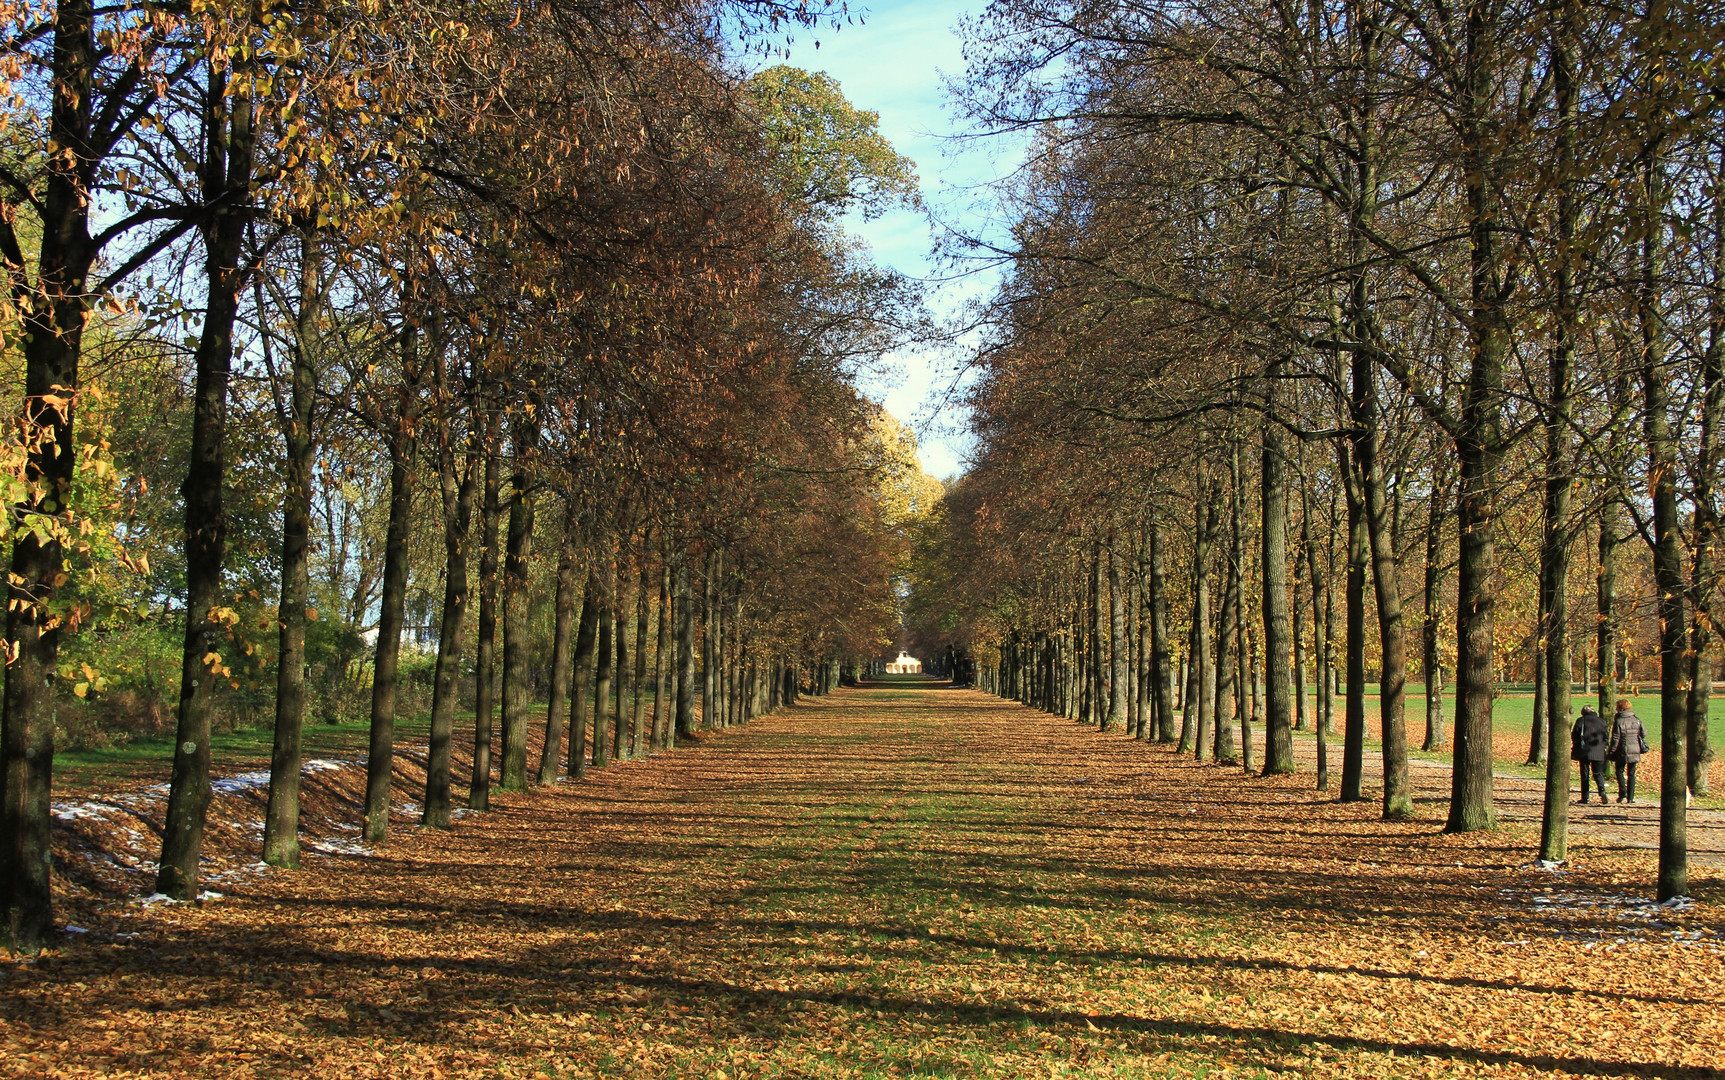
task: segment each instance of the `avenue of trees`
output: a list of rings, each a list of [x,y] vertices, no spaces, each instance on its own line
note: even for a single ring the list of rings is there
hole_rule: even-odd
[[[1360,800],[1370,685],[1382,744],[1384,816],[1410,814],[1409,745],[1453,752],[1450,831],[1492,828],[1493,701],[1503,683],[1534,684],[1536,715],[1527,757],[1547,765],[1542,859],[1566,858],[1569,726],[1586,693],[1607,713],[1626,682],[1658,686],[1662,900],[1686,891],[1686,795],[1707,793],[1707,708],[1720,657],[1718,523],[1725,361],[1725,23],[1703,2],[1332,0],[1323,3],[997,0],[970,27],[964,104],[983,129],[1027,133],[1030,160],[1003,195],[1008,241],[971,243],[1009,269],[990,307],[973,392],[976,458],[919,538],[907,623],[916,651],[991,690],[1058,713],[1270,775],[1294,769],[1294,730],[1316,729],[1319,785]],[[1409,681],[1425,683],[1425,716],[1406,715]]]
[[[385,836],[397,717],[430,715],[424,826],[447,829],[455,796],[484,811],[491,791],[552,782],[826,690],[890,641],[906,499],[923,483],[908,433],[855,390],[853,377],[918,325],[918,298],[842,235],[840,217],[918,203],[913,172],[828,78],[781,66],[746,74],[727,42],[835,13],[781,0],[324,3],[4,3],[0,135],[0,358],[12,386],[15,420],[1,446],[11,561],[0,792],[0,925],[13,948],[36,949],[52,934],[50,811],[55,744],[97,745],[140,731],[172,734],[175,747],[157,891],[194,899],[211,781],[211,733],[239,723],[274,725],[263,859],[296,867],[302,726],[324,720],[369,722],[365,836]],[[472,777],[450,775],[457,740],[474,746]],[[546,749],[529,761],[530,726]]]

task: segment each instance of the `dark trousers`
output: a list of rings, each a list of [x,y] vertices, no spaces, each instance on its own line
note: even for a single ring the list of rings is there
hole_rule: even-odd
[[[1591,781],[1593,788],[1597,791],[1601,804],[1606,801],[1605,785],[1606,781],[1605,761],[1584,759],[1579,762],[1581,769],[1581,802],[1587,802]]]
[[[1616,761],[1615,766],[1615,775],[1620,800],[1633,801],[1635,794],[1635,779],[1638,762],[1632,762]]]

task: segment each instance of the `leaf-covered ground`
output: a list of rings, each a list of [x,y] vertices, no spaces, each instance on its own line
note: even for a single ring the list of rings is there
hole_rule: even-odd
[[[1698,880],[1696,904],[1651,908],[1649,855],[1582,845],[1569,872],[1531,870],[1526,832],[1451,838],[1437,833],[1438,804],[1420,803],[1429,820],[1385,826],[1371,806],[1321,802],[1307,775],[1260,781],[1052,718],[977,693],[907,683],[838,693],[665,756],[602,771],[585,783],[499,798],[496,813],[462,819],[453,834],[401,833],[370,854],[311,856],[304,872],[251,875],[205,906],[92,908],[90,931],[39,963],[11,964],[0,979],[0,1074],[12,1076],[278,1076],[1101,1077],[1725,1075],[1725,957],[1717,880]]]

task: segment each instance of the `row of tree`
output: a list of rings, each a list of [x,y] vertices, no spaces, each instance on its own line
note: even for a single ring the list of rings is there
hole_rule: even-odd
[[[1725,85],[1720,24],[1708,4],[1673,2],[1343,0],[1305,5],[997,0],[973,27],[966,103],[985,127],[1034,132],[1029,164],[1002,194],[1011,239],[973,245],[1008,264],[972,398],[979,452],[924,543],[911,617],[925,655],[947,646],[968,650],[986,684],[1038,705],[1272,772],[1288,771],[1311,672],[1321,713],[1336,694],[1346,698],[1341,798],[1359,799],[1368,674],[1378,683],[1386,818],[1411,812],[1405,701],[1410,670],[1427,681],[1426,747],[1444,746],[1441,677],[1454,672],[1451,831],[1492,828],[1493,701],[1506,671],[1534,681],[1542,727],[1530,741],[1548,765],[1542,858],[1566,858],[1572,692],[1579,682],[1609,708],[1619,680],[1649,673],[1660,683],[1661,899],[1686,890],[1686,795],[1706,787],[1707,713],[1717,651],[1719,425],[1725,417]],[[1235,725],[1262,717],[1262,758]]]
[[[827,78],[779,66],[748,75],[728,51],[729,37],[823,17],[824,7],[767,0],[567,3],[140,3],[113,7],[66,1],[4,6],[6,113],[0,139],[0,251],[9,277],[1,333],[20,411],[4,451],[12,564],[0,786],[0,919],[14,948],[35,949],[52,933],[50,803],[58,710],[160,694],[171,712],[175,746],[157,891],[192,899],[211,790],[211,731],[235,694],[273,715],[274,740],[263,858],[298,865],[300,742],[309,707],[352,693],[370,724],[365,835],[384,838],[405,664],[424,668],[431,727],[423,824],[449,827],[456,717],[471,693],[475,720],[468,806],[486,809],[490,789],[547,782],[834,685],[844,658],[877,653],[895,620],[890,590],[904,490],[920,477],[909,436],[855,390],[854,377],[915,322],[915,297],[844,238],[840,217],[916,200],[913,172]],[[138,654],[171,656],[177,677],[151,690],[126,674]],[[542,723],[544,752],[529,772],[529,726]]]

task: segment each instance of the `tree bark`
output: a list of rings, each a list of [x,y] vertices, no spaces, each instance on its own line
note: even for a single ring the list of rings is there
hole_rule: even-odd
[[[553,639],[548,690],[545,733],[535,780],[540,785],[555,784],[559,778],[563,749],[563,727],[568,698],[572,665],[572,636],[575,626],[575,605],[577,589],[575,578],[575,545],[573,539],[579,531],[578,503],[572,496],[567,503],[563,536],[559,552],[553,606]]]
[[[393,740],[397,698],[401,632],[404,622],[409,567],[408,538],[411,525],[413,468],[419,407],[418,380],[418,331],[405,312],[402,340],[402,385],[393,432],[387,440],[390,460],[390,495],[377,641],[374,652],[365,812],[365,838],[373,843],[386,839],[393,774]]]
[[[1175,742],[1170,660],[1166,582],[1166,560],[1159,516],[1153,508],[1149,521],[1149,631],[1150,677],[1157,727],[1155,738],[1158,743],[1171,744]]]
[[[1680,515],[1677,494],[1677,446],[1670,419],[1670,373],[1666,366],[1664,315],[1659,306],[1663,281],[1663,212],[1666,202],[1661,155],[1653,152],[1643,167],[1641,272],[1636,291],[1636,313],[1641,332],[1640,375],[1643,387],[1643,434],[1646,445],[1648,486],[1653,517],[1653,570],[1659,618],[1659,649],[1661,680],[1661,766],[1660,835],[1657,898],[1662,901],[1687,894],[1687,680],[1685,588]]]
[[[596,639],[603,603],[603,594],[600,579],[602,568],[590,562],[586,572],[582,606],[571,661],[569,739],[570,774],[577,780],[586,778],[588,766],[588,722],[594,696]]]
[[[1345,646],[1346,688],[1343,758],[1339,802],[1363,801],[1363,762],[1365,731],[1365,591],[1369,545],[1364,502],[1361,494],[1356,464],[1346,446],[1339,446],[1340,463],[1347,503],[1348,542],[1345,586],[1346,634]]]
[[[688,566],[684,558],[678,558],[674,577],[675,594],[673,600],[678,672],[675,709],[677,734],[684,738],[694,737],[697,721],[694,708],[695,673],[693,640],[694,634],[693,599]]]
[[[451,755],[469,590],[468,573],[471,515],[479,458],[486,453],[480,431],[470,433],[465,461],[459,478],[456,473],[456,453],[450,437],[447,409],[438,416],[439,472],[445,553],[445,586],[439,631],[430,723],[426,787],[421,821],[426,827],[449,829],[451,809]],[[484,422],[479,415],[470,415],[469,422],[474,429]]]
[[[1447,470],[1434,463],[1431,490],[1428,496],[1428,528],[1426,534],[1422,623],[1422,673],[1425,684],[1426,735],[1421,748],[1427,751],[1439,751],[1447,745],[1443,721],[1441,662],[1438,650],[1438,602],[1442,581],[1441,544],[1441,524],[1444,519],[1444,495],[1448,485]]]
[[[1265,746],[1263,776],[1294,772],[1293,711],[1290,689],[1289,652],[1293,635],[1287,577],[1287,524],[1288,510],[1282,430],[1275,416],[1280,396],[1281,363],[1272,366],[1267,391],[1270,413],[1263,425],[1261,475],[1261,513],[1262,597],[1265,697]]]
[[[649,597],[652,587],[649,555],[651,548],[643,537],[636,593],[635,648],[629,757],[638,758],[646,756],[644,725],[645,712],[649,622]]]
[[[673,747],[674,726],[666,708],[670,699],[669,689],[672,615],[671,608],[672,582],[672,568],[668,543],[662,540],[662,554],[656,615],[655,682],[653,714],[654,745],[665,751]]]
[[[285,403],[277,397],[277,414],[284,441],[281,576],[278,610],[277,688],[269,787],[265,814],[262,859],[269,865],[296,869],[300,864],[298,829],[300,810],[301,739],[305,708],[306,623],[309,600],[309,558],[312,517],[311,505],[315,444],[312,428],[318,366],[317,348],[326,288],[323,275],[323,251],[317,231],[307,228],[301,235],[301,277],[294,340],[290,348],[290,372]]]
[[[1104,556],[1107,564],[1106,597],[1107,604],[1108,678],[1107,713],[1102,724],[1103,730],[1121,730],[1127,726],[1128,690],[1127,664],[1128,658],[1125,603],[1121,585],[1121,561],[1117,548],[1118,536],[1111,536]]]
[[[195,356],[193,427],[187,475],[182,489],[185,505],[186,621],[174,759],[156,891],[180,900],[195,899],[205,818],[210,797],[210,711],[216,684],[223,675],[219,651],[227,620],[220,610],[220,585],[227,527],[223,495],[227,401],[235,324],[245,275],[241,255],[252,208],[254,134],[249,100],[244,92],[232,92],[225,71],[211,67],[205,102],[208,147],[202,182],[205,205],[214,208],[207,226],[204,274],[209,288],[205,317]]]
[[[489,409],[484,419],[483,451],[485,459],[481,521],[480,591],[475,664],[475,714],[474,747],[467,808],[476,811],[488,811],[492,768],[493,721],[496,678],[495,665],[496,613],[499,588],[499,548],[501,464],[500,420],[496,411]]]
[[[534,415],[520,415],[516,420],[512,437],[515,455],[506,543],[503,582],[503,674],[501,722],[502,758],[499,786],[508,791],[525,790],[527,785],[528,711],[529,700],[528,661],[532,633],[529,610],[529,592],[540,435],[540,424]]]
[[[19,314],[23,336],[24,394],[18,428],[30,438],[25,474],[40,492],[9,508],[17,534],[12,553],[5,637],[14,657],[5,667],[4,714],[0,727],[0,932],[14,951],[35,953],[52,938],[51,792],[55,718],[54,690],[62,628],[52,609],[65,566],[60,540],[23,527],[34,517],[59,514],[68,501],[75,473],[74,415],[83,335],[88,313],[88,277],[98,251],[89,231],[95,163],[90,154],[94,70],[99,62],[90,0],[62,0],[54,6],[52,64],[46,91],[49,142],[62,151],[48,156],[41,200],[36,287]],[[21,279],[22,250],[6,256]]]

